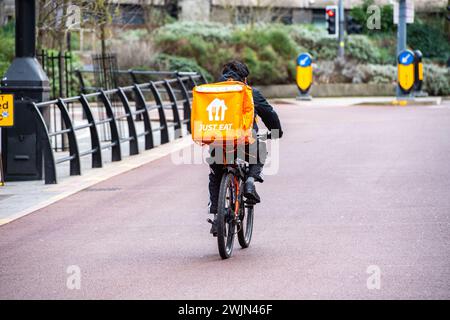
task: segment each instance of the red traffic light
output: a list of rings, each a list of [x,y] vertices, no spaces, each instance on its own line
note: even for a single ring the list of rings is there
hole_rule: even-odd
[[[328,9],[327,11],[326,9],[326,14],[330,17],[334,17],[335,15],[335,11],[332,9]]]

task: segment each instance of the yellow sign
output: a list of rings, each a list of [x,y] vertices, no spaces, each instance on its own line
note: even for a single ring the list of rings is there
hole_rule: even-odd
[[[297,84],[300,89],[304,92],[306,92],[310,87],[312,83],[313,77],[312,66],[305,67],[301,67],[297,66]]]
[[[306,93],[312,85],[313,78],[312,61],[311,55],[307,53],[302,53],[297,57],[296,80],[298,87],[302,93]]]
[[[415,78],[414,61],[415,60],[413,52],[409,50],[405,50],[399,53],[398,60],[398,83],[400,88],[407,94],[413,87],[415,82]]]
[[[14,95],[12,94],[0,94],[0,127],[10,127],[14,125]]]
[[[406,65],[399,64],[398,67],[398,79],[401,89],[407,92],[411,90],[413,86],[415,81],[414,72],[414,64]]]

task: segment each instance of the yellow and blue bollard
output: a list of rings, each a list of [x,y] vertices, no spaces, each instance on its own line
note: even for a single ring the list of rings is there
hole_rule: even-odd
[[[312,56],[308,53],[301,53],[297,58],[296,77],[296,81],[300,94],[297,99],[300,100],[311,100],[311,96],[309,95],[309,91],[311,87],[313,80],[312,60]]]
[[[398,75],[397,73],[398,79],[398,85],[400,89],[403,96],[409,97],[412,90],[413,90],[415,82],[415,57],[413,52],[409,50],[402,50],[398,56]]]

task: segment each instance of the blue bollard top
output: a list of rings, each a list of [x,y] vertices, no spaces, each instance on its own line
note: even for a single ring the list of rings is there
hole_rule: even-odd
[[[409,65],[413,63],[414,61],[414,53],[411,51],[409,50],[405,50],[401,52],[400,53],[398,56],[398,63],[404,65]]]
[[[312,58],[310,54],[306,53],[301,53],[297,58],[297,65],[301,67],[308,67],[310,66],[312,62]]]

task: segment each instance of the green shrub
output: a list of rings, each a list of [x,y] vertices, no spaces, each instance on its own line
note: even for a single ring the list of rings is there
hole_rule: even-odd
[[[374,0],[364,0],[363,4],[359,6],[354,6],[351,10],[349,14],[354,20],[354,21],[362,26],[362,33],[370,35],[378,33],[384,33],[395,34],[396,27],[393,22],[393,5],[389,5],[379,6],[380,10],[381,17],[380,26],[380,30],[371,30],[367,28],[367,21],[370,15],[367,12],[368,7],[376,3]]]
[[[368,71],[370,75],[370,77],[368,80],[369,83],[393,83],[396,81],[397,77],[397,70],[395,66],[391,65],[368,65]]]
[[[233,31],[232,43],[238,47],[247,46],[259,51],[266,47],[271,46],[277,54],[286,57],[295,57],[299,52],[299,48],[295,41],[289,36],[288,29],[282,25],[261,25],[256,28],[236,28],[234,32]]]
[[[174,22],[176,23],[167,24],[156,30],[155,35],[156,39],[163,37],[171,37],[179,39],[188,38],[193,36],[197,36],[210,41],[230,41],[232,34],[232,27],[220,23],[206,22]]]
[[[446,62],[450,55],[450,45],[447,39],[447,34],[443,30],[427,24],[423,23],[419,20],[416,23],[409,25],[407,30],[408,36],[408,43],[414,50],[418,49],[423,53],[424,57],[431,58],[435,59],[441,62]]]
[[[423,89],[431,95],[450,95],[450,74],[449,69],[444,67],[440,67],[436,65],[428,64],[424,64],[424,72]]]
[[[327,83],[331,82],[342,83],[395,83],[397,75],[396,67],[392,65],[362,64],[357,64],[354,60],[342,59],[337,59],[333,61],[320,61],[317,65],[315,71],[315,83]]]
[[[285,26],[274,24],[270,25],[259,25],[256,29],[245,26],[234,27],[227,36],[211,37],[210,31],[203,34],[197,31],[197,27],[191,28],[192,34],[187,35],[190,31],[184,30],[184,38],[177,34],[169,34],[165,26],[163,32],[159,31],[155,32],[155,44],[160,51],[173,56],[180,56],[194,60],[216,78],[220,75],[223,64],[232,59],[240,59],[249,64],[251,71],[251,80],[255,83],[261,84],[276,83],[286,83],[292,80],[286,61],[295,61],[296,57],[302,50],[290,36]],[[174,24],[169,27],[178,30],[178,24]],[[217,24],[209,24],[213,27],[217,28]]]
[[[296,72],[296,57],[302,52],[308,52],[313,56],[313,60],[316,65],[314,73],[315,82],[356,83],[392,83],[396,81],[396,38],[391,34],[379,32],[368,35],[351,35],[346,38],[346,59],[335,60],[338,47],[337,42],[327,36],[325,29],[309,25],[297,25],[261,24],[252,28],[248,26],[225,26],[221,24],[209,23],[174,23],[158,29],[154,35],[156,49],[165,53],[157,59],[164,61],[162,69],[178,69],[178,65],[195,70],[202,67],[210,79],[218,79],[223,63],[233,59],[239,59],[248,64],[251,73],[249,79],[254,85],[294,83]],[[445,92],[444,75],[432,69],[433,77],[427,80],[429,87],[436,83],[436,92]],[[178,57],[186,58],[178,61]]]
[[[336,56],[337,49],[337,45],[336,41],[331,41],[326,32],[324,28],[318,28],[314,26],[310,25],[293,25],[288,27],[290,36],[297,44],[299,52],[306,52],[310,53],[315,60],[319,60],[323,59],[327,60],[332,59]]]
[[[190,72],[198,72],[203,74],[208,81],[214,80],[210,73],[203,68],[197,64],[195,60],[181,57],[173,56],[165,54],[158,54],[154,60],[153,66],[158,70],[172,70]]]
[[[252,73],[257,73],[257,69],[259,68],[259,63],[257,54],[253,49],[249,47],[245,47],[242,53],[242,59],[248,66]]]
[[[313,65],[314,69],[313,75],[314,77],[314,83],[329,83],[333,81],[334,79],[335,69],[334,71],[335,66],[334,62],[329,60],[322,60],[320,61],[319,61]]]
[[[287,26],[290,37],[299,45],[306,48],[310,50],[314,48],[317,42],[323,39],[327,39],[327,33],[325,28],[318,28],[312,25],[290,25],[292,26]]]
[[[291,26],[289,32],[289,33],[292,38],[297,44],[297,48],[299,47],[310,53],[316,60],[331,60],[335,58],[338,48],[337,41],[330,39],[324,29],[320,29],[312,26],[305,27],[301,26]],[[346,53],[347,57],[358,62],[373,63],[391,63],[395,62],[395,52],[392,58],[391,54],[387,49],[382,46],[377,46],[376,42],[366,35],[350,35],[346,37]]]
[[[15,50],[14,25],[13,21],[0,29],[0,77],[3,78],[3,76],[6,72],[10,65],[15,55]]]
[[[338,47],[338,45],[336,41],[331,41],[328,39],[320,39],[317,43],[316,47],[312,50],[307,50],[318,60],[330,60],[336,58]]]
[[[295,58],[299,53],[299,48],[292,38],[290,38],[288,33],[281,29],[273,29],[275,30],[270,30],[266,33],[267,41],[266,45],[271,45],[276,52],[282,56],[288,58]]]
[[[445,62],[450,56],[450,47],[444,25],[444,14],[437,15],[419,16],[417,13],[414,24],[408,24],[407,32],[408,44],[412,49],[417,49],[421,50],[425,57],[432,58],[440,62]],[[372,49],[378,52],[379,58],[378,62],[371,62],[385,64],[383,63],[395,64],[395,59],[391,58],[396,56],[395,47],[396,49],[396,32],[397,28],[393,23],[393,5],[387,5],[381,6],[381,30],[368,30],[366,23],[368,18],[367,9],[370,5],[374,4],[374,0],[365,0],[362,5],[353,7],[349,14],[356,22],[363,26],[363,33],[374,39],[382,41],[375,41],[376,46]]]
[[[147,30],[143,29],[132,29],[128,30],[119,30],[121,31],[114,34],[114,38],[117,39],[127,41],[139,41],[146,37],[147,35]]]
[[[289,68],[292,68],[288,62],[294,62],[298,54],[303,51],[289,35],[288,29],[282,25],[262,25],[257,28],[252,29],[248,28],[237,28],[233,34],[232,43],[235,48],[235,54],[234,58],[241,59],[248,64],[251,72],[250,78],[252,82],[260,84],[281,83],[285,83],[293,80]]]
[[[374,49],[373,43],[367,36],[363,35],[351,35],[347,37],[346,53],[348,57],[360,62],[371,63],[378,63],[380,60],[380,55],[378,50]]]

